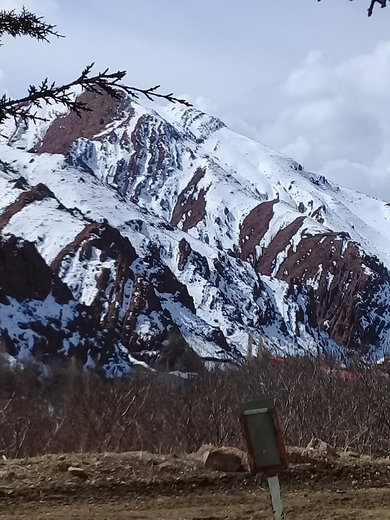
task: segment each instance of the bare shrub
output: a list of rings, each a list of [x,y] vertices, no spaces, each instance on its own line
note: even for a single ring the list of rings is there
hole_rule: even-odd
[[[373,454],[388,454],[390,450],[390,406],[388,398],[390,387],[388,374],[378,368],[357,366],[346,371],[330,367],[324,360],[309,358],[293,358],[279,363],[263,354],[260,358],[251,358],[244,366],[205,370],[185,379],[165,373],[152,373],[134,370],[130,377],[122,380],[108,381],[93,373],[82,372],[73,365],[52,366],[44,377],[36,365],[12,369],[4,365],[0,366],[0,454],[9,457],[23,457],[48,453],[146,450],[159,453],[195,451],[204,443],[242,447],[243,443],[238,420],[242,403],[264,394],[277,397],[288,445],[304,446],[315,436],[339,448]]]

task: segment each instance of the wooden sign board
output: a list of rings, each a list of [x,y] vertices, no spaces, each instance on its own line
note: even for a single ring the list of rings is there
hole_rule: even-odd
[[[277,475],[283,470],[288,468],[288,459],[286,450],[279,416],[275,406],[275,400],[270,398],[263,398],[245,403],[242,410],[241,423],[247,446],[249,463],[250,469],[253,474],[262,472],[268,477]]]

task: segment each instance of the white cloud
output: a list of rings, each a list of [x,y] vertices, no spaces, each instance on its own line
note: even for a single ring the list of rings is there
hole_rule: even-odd
[[[339,65],[335,70],[335,79],[340,86],[354,87],[355,93],[369,97],[382,98],[390,98],[390,92],[389,86],[390,78],[390,41],[379,43],[372,52],[357,56]]]
[[[343,185],[351,186],[358,191],[365,192],[371,190],[375,187],[371,177],[369,169],[361,164],[356,162],[350,161],[346,159],[340,159],[336,160],[325,162],[322,168],[322,172],[328,179]]]
[[[331,77],[332,73],[329,66],[324,62],[323,55],[320,51],[311,51],[304,61],[302,66],[292,71],[283,87],[283,89],[287,95],[299,97],[322,95],[330,92],[332,85]]]
[[[319,51],[311,51],[300,67],[291,72],[281,87],[284,105],[275,121],[260,128],[262,140],[290,155],[312,169],[325,174],[334,181],[390,200],[390,41],[380,43],[371,51],[337,62],[331,62]]]
[[[285,154],[294,158],[298,158],[299,156],[301,162],[306,162],[306,160],[309,156],[312,151],[311,146],[307,139],[302,136],[298,136],[293,142],[286,145],[281,151]]]
[[[371,52],[358,55],[338,63],[328,63],[321,51],[311,51],[301,66],[292,71],[283,87],[287,95],[297,97],[333,95],[331,96],[356,94],[373,98],[382,97],[386,98],[390,97],[389,83],[390,79],[390,41],[379,43]]]
[[[191,103],[195,108],[205,113],[212,115],[217,115],[219,112],[219,107],[215,102],[210,99],[203,96],[194,97],[187,93],[177,95],[180,98],[185,99]]]

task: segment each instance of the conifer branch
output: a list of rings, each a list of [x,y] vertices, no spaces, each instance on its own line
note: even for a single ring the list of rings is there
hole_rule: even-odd
[[[381,5],[381,8],[385,8],[387,5],[387,0],[370,0],[370,5],[368,9],[368,17],[371,17],[373,13],[376,2],[377,3]],[[318,2],[322,0],[317,0]],[[354,0],[349,0],[352,1]]]
[[[49,42],[49,36],[62,37],[56,30],[56,26],[45,22],[42,17],[40,17],[23,7],[21,12],[18,13],[14,10],[8,11],[4,10],[0,10],[0,38],[6,34],[10,35],[15,38],[19,36],[29,36],[38,40]]]

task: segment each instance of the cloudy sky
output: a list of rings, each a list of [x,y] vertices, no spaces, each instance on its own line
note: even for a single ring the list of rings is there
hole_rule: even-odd
[[[15,96],[22,95],[28,82],[37,82],[47,75],[59,82],[73,79],[88,62],[95,61],[97,68],[127,69],[127,83],[139,86],[150,86],[160,82],[164,90],[187,96],[198,107],[220,117],[234,129],[286,153],[301,162],[309,169],[323,174],[340,184],[390,200],[390,8],[377,10],[369,20],[366,11],[369,0],[322,0],[321,4],[314,0],[109,0],[1,0],[1,8],[18,8],[23,5],[38,12],[57,25],[66,38],[54,41],[49,45],[25,39],[3,41],[0,80],[0,88]]]

